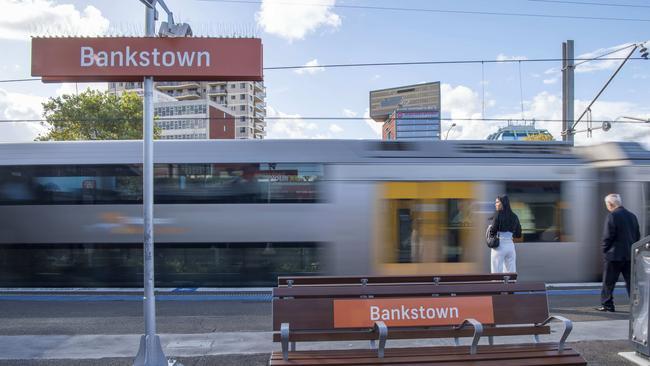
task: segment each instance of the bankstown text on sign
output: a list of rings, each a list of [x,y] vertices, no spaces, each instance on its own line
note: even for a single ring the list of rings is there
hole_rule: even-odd
[[[383,321],[388,326],[421,326],[460,325],[465,319],[472,318],[484,324],[494,324],[493,300],[491,296],[463,297],[428,298],[397,298],[353,299],[333,300],[334,328],[349,328],[372,327],[376,321]]]
[[[263,80],[262,61],[262,45],[260,39],[196,38],[118,37],[114,38],[32,38],[32,76],[41,76],[45,82],[123,81],[141,81],[144,76],[153,76],[156,81],[259,81]]]

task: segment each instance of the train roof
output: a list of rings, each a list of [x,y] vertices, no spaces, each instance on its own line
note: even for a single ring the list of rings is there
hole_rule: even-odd
[[[561,142],[497,141],[391,141],[369,140],[159,140],[154,142],[154,159],[156,163],[205,163],[212,162],[231,163],[272,162],[349,163],[362,162],[401,163],[448,161],[452,159],[457,163],[504,164],[530,163],[549,164],[577,164],[582,162],[582,158],[576,154],[572,146]],[[137,140],[125,141],[91,141],[14,143],[0,144],[0,165],[95,164],[133,164],[142,162],[142,142]]]
[[[611,167],[635,165],[650,165],[650,151],[646,150],[641,144],[634,142],[611,142],[603,144],[581,147],[577,149],[578,153],[585,157],[585,159],[598,166],[607,167]]]

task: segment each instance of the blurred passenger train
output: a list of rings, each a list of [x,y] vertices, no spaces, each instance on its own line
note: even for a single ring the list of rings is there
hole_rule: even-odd
[[[155,141],[155,259],[157,287],[183,287],[272,286],[278,275],[417,274],[489,272],[489,253],[484,236],[498,194],[508,194],[522,224],[523,239],[515,245],[520,279],[551,281],[598,281],[600,272],[600,232],[606,212],[602,199],[608,192],[621,192],[625,206],[638,216],[644,236],[650,230],[650,153],[634,143],[615,143],[575,149],[562,143],[468,141],[456,142],[407,142],[319,140],[211,141]],[[0,287],[129,287],[142,285],[142,144],[137,141],[0,144]]]

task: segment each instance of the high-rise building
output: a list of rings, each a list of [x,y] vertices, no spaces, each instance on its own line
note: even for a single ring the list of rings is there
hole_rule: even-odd
[[[235,82],[191,82],[157,82],[153,84],[157,91],[171,97],[180,102],[189,101],[198,101],[202,100],[220,105],[223,110],[235,118],[235,139],[263,139],[266,134],[266,118],[265,88],[262,82],[239,81]],[[113,82],[108,85],[110,91],[118,92],[130,90],[142,94],[142,82]],[[158,103],[154,103],[157,108]]]
[[[440,82],[427,83],[370,91],[370,117],[375,121],[382,124],[382,139],[387,140],[423,140],[437,140],[441,139],[440,109],[441,101]]]

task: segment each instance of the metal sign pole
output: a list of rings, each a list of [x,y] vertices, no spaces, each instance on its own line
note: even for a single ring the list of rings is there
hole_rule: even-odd
[[[154,214],[153,195],[153,77],[144,77],[143,124],[143,189],[144,263],[144,304],[145,335],[141,337],[139,350],[133,366],[169,366],[161,346],[160,339],[156,334],[156,323],[154,285],[154,237],[153,218]],[[155,12],[156,0],[151,0],[151,6],[146,6],[146,37],[155,37]]]

